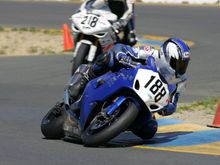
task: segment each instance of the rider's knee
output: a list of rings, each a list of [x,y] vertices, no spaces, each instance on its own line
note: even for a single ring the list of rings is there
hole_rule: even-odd
[[[69,85],[68,89],[69,87],[69,93],[72,98],[72,99],[76,100],[83,91],[88,81],[86,77],[82,73],[78,72],[79,73],[76,73],[72,76],[75,77],[75,82],[70,85]]]

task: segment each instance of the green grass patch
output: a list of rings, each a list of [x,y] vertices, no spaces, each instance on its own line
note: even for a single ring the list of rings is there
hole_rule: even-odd
[[[62,34],[62,30],[49,29],[47,30],[43,30],[41,31],[45,34],[52,35],[58,35]]]
[[[30,53],[37,53],[39,49],[39,47],[33,46],[29,48],[28,51]]]
[[[11,28],[13,29],[8,29],[8,31],[16,31],[14,32],[18,31],[18,28]]]
[[[24,32],[39,33],[37,32],[43,33],[49,35],[61,35],[63,31],[62,30],[52,29],[40,29],[33,27],[23,27],[17,28],[19,27],[9,28],[5,28],[0,26],[0,32],[3,31],[3,32],[5,31],[9,32],[11,31],[16,32],[20,32],[20,33]]]
[[[2,32],[6,30],[4,28],[0,26],[0,32]]]
[[[33,27],[30,27],[28,30],[31,32],[38,32],[39,30]]]
[[[41,54],[44,55],[52,55],[57,53],[51,48],[43,48],[45,49],[41,49]]]
[[[0,50],[0,55],[5,55],[6,53],[4,50]]]
[[[29,28],[25,27],[23,27],[18,30],[20,31],[24,31],[25,32],[29,31]]]
[[[218,102],[219,98],[215,97],[211,97],[213,98],[208,98],[205,100],[193,102],[193,103],[188,105],[178,106],[178,110],[180,113],[184,111],[195,111],[199,110],[206,111],[207,114],[215,114],[218,104]]]

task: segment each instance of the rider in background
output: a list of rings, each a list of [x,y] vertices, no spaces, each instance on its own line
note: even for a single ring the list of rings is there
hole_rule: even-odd
[[[81,6],[79,10],[81,11],[85,9],[87,10],[91,9],[95,9],[111,11],[113,13],[118,16],[118,20],[112,24],[113,28],[114,29],[117,31],[123,31],[124,33],[123,39],[122,42],[124,44],[132,46],[136,44],[137,40],[135,28],[134,15],[134,6],[135,0],[86,0]]]

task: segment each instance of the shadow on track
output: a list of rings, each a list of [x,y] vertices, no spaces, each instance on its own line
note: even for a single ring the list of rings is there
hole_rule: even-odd
[[[191,131],[187,131],[183,132],[176,132],[158,133],[154,138],[147,140],[143,140],[133,134],[134,133],[129,132],[125,132],[116,137],[106,144],[98,147],[105,148],[116,148],[131,147],[139,145],[147,145],[160,144],[167,143],[176,139],[184,135],[194,133]],[[82,141],[73,138],[65,137],[63,140],[66,142],[82,145],[83,145]]]

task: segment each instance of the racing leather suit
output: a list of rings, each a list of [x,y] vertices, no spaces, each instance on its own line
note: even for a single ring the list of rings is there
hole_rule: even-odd
[[[160,54],[159,51],[149,46],[142,47],[138,47],[134,48],[123,44],[116,44],[110,51],[105,53],[98,56],[94,64],[88,67],[80,72],[80,68],[75,72],[72,78],[76,80],[69,88],[69,93],[72,98],[73,102],[77,100],[80,96],[89,80],[93,79],[109,71],[113,71],[114,72],[126,66],[119,61],[122,60],[128,64],[134,61],[142,63],[146,63],[149,56],[153,56],[154,57],[157,68],[160,73],[168,83],[168,88],[170,92],[170,97],[168,105],[159,112],[159,114],[165,116],[170,115],[175,112],[179,96],[181,91],[185,88],[186,82],[186,75],[182,75],[180,78],[175,78],[175,73],[168,69],[169,66],[163,62],[163,58]],[[129,129],[136,135],[144,139],[149,139],[153,137],[157,131],[158,125],[156,120],[153,114],[148,115],[144,114],[139,114],[138,119]],[[75,136],[71,129],[65,129],[66,128],[73,128],[74,126],[69,124],[66,122],[67,127],[64,127],[65,131],[70,136]],[[71,120],[71,123],[75,123],[74,120]]]
[[[117,15],[118,19],[118,21],[114,23],[113,24],[113,28],[118,30],[122,30],[123,28],[124,34],[123,41],[121,41],[125,44],[130,45],[132,46],[136,44],[137,40],[135,28],[134,8],[134,6],[135,0],[86,0],[81,6],[79,10],[81,11],[85,9],[87,10],[91,9],[95,9],[109,11]]]
[[[82,77],[79,81],[75,86],[74,90],[74,94],[73,98],[79,95],[81,93],[76,91],[83,91],[85,86],[86,85],[88,81],[101,75],[109,71],[109,70],[113,71],[113,72],[118,70],[123,67],[125,66],[118,61],[122,58],[128,62],[129,64],[129,61],[134,61],[142,63],[145,63],[148,56],[152,56],[155,58],[155,62],[158,70],[160,73],[165,79],[167,81],[169,90],[171,94],[170,96],[169,103],[159,114],[164,116],[169,115],[170,115],[176,111],[176,108],[179,96],[181,92],[185,89],[186,85],[187,77],[185,74],[178,78],[176,78],[175,73],[171,70],[169,70],[169,68],[168,64],[163,62],[162,58],[164,58],[160,55],[159,51],[154,48],[150,46],[138,47],[132,47],[122,44],[116,44],[109,52],[100,55],[92,66],[86,72],[82,73]],[[75,74],[80,74],[76,72]]]

